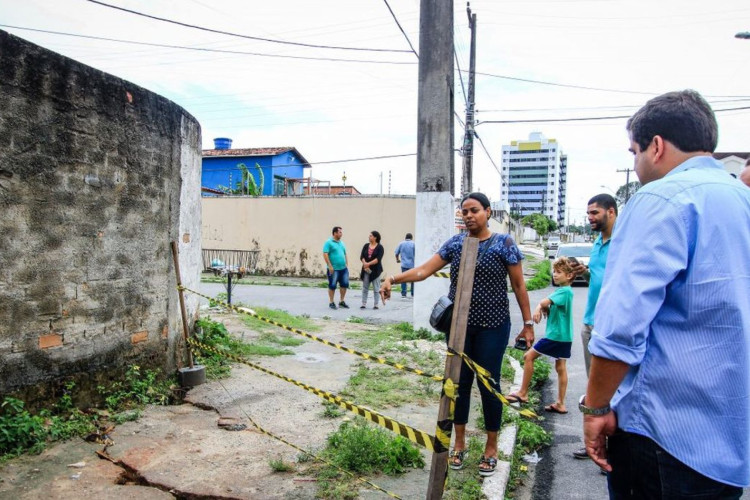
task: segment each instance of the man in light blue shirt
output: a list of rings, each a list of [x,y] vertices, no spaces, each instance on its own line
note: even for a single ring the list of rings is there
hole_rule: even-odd
[[[414,267],[415,246],[412,234],[410,233],[406,233],[405,240],[398,245],[395,251],[395,255],[397,262],[401,264],[401,271],[404,272]],[[402,282],[401,287],[401,297],[406,298],[407,284]],[[414,284],[412,281],[410,288],[411,298],[414,294]]]
[[[750,485],[750,238],[750,190],[732,178],[711,155],[718,141],[718,126],[709,104],[693,90],[665,94],[649,101],[628,122],[635,171],[643,186],[631,200],[615,228],[589,346],[592,358],[588,389],[579,406],[584,415],[584,441],[590,455],[598,465],[609,472],[610,498],[740,498],[744,486]]]

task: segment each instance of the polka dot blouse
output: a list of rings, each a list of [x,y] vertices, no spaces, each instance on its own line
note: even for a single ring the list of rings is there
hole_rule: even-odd
[[[499,326],[510,318],[507,284],[507,265],[517,265],[525,258],[510,235],[497,234],[491,246],[487,247],[493,238],[479,242],[479,253],[481,257],[478,261],[475,270],[472,296],[467,324],[471,326],[477,326],[490,328]],[[462,233],[454,236],[445,242],[437,253],[444,260],[450,263],[450,283],[449,298],[455,302],[458,275],[462,246],[468,233]]]

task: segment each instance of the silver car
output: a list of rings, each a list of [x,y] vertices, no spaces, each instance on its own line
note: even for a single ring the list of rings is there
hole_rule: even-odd
[[[594,245],[590,243],[572,243],[568,244],[560,244],[555,255],[555,259],[562,257],[575,257],[578,262],[587,266],[589,263],[591,251]],[[573,283],[582,283],[588,286],[589,282],[589,273],[587,272],[580,275],[576,276]],[[551,283],[555,286],[557,286],[554,282],[554,277]]]

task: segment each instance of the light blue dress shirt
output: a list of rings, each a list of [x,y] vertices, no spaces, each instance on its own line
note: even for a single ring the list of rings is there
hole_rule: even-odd
[[[595,312],[603,280],[609,249],[611,238],[607,240],[608,241],[603,243],[601,233],[595,241],[591,251],[588,267],[590,276],[587,302],[583,320],[583,323],[587,325],[594,325]]]
[[[410,269],[414,267],[415,245],[414,240],[403,240],[397,247],[395,251],[395,255],[399,256],[400,254],[401,266],[406,269]]]
[[[632,366],[612,399],[620,429],[650,437],[674,457],[705,476],[732,486],[750,486],[750,190],[723,170],[721,164],[706,155],[688,159],[664,177],[641,188],[625,208],[615,227],[589,349],[593,355],[626,363]]]

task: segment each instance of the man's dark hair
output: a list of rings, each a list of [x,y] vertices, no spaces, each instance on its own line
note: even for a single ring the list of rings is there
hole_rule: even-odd
[[[468,199],[473,199],[477,201],[481,204],[484,209],[491,208],[491,204],[488,198],[485,194],[478,192],[473,192],[464,196],[461,201],[460,205],[462,206],[464,202]]]
[[[343,229],[339,226],[334,226],[332,230],[332,234],[334,234],[340,230]]]
[[[405,239],[408,240],[412,240],[413,238],[413,237],[412,233],[406,233]]]
[[[715,152],[718,140],[718,125],[714,114],[710,106],[700,94],[693,90],[684,90],[664,94],[650,100],[629,119],[626,126],[631,135],[632,140],[639,146],[642,151],[648,148],[654,137],[658,135],[671,143],[681,151],[686,153],[695,152]]]
[[[381,236],[379,232],[375,230],[371,231],[371,233],[376,240],[377,243],[380,243],[381,239]]]
[[[618,214],[618,209],[616,201],[614,197],[606,193],[602,193],[597,195],[593,197],[588,201],[588,205],[595,204],[607,210],[613,208],[617,216]]]

